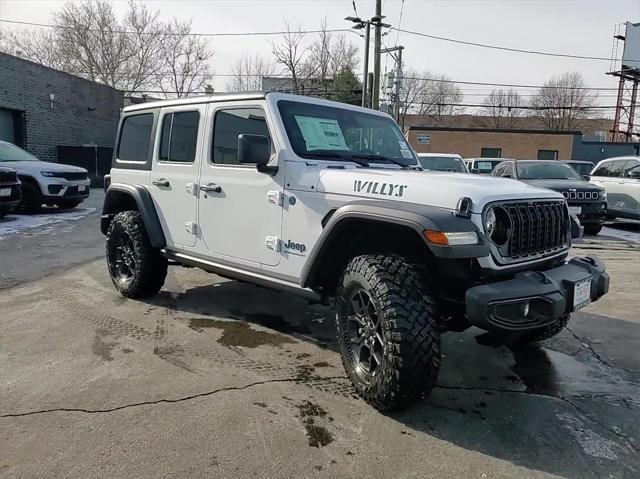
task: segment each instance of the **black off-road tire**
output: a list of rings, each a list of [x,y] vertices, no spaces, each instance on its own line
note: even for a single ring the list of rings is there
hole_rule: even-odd
[[[168,261],[160,253],[158,249],[152,247],[140,213],[136,211],[125,211],[115,215],[110,224],[106,239],[106,256],[109,273],[115,288],[124,296],[130,298],[139,298],[152,296],[158,292],[162,287],[166,278]],[[122,247],[125,242],[130,261],[133,265],[126,274],[122,274]]]
[[[66,200],[62,199],[64,200],[57,200],[53,203],[59,208],[64,209],[71,209],[76,207],[81,204],[83,200]]]
[[[336,325],[338,342],[344,367],[358,394],[368,402],[381,411],[406,407],[420,397],[429,393],[436,383],[440,364],[440,337],[432,323],[436,316],[435,303],[420,280],[415,268],[404,257],[376,254],[355,257],[348,263],[338,284],[336,299]],[[354,331],[348,326],[355,323],[349,320],[352,305],[351,298],[365,290],[373,301],[372,305],[377,312],[384,346],[382,351],[380,368],[375,375],[367,377],[359,365],[351,338]]]
[[[555,336],[561,332],[567,325],[570,319],[570,314],[566,314],[555,322],[538,330],[529,333],[522,338],[521,337],[521,342],[529,343],[543,341],[551,338]]]
[[[41,209],[43,202],[42,194],[39,187],[31,182],[27,181],[23,181],[21,187],[21,202],[18,209],[22,212],[31,214],[38,213]]]
[[[603,227],[603,225],[585,225],[584,228],[584,233],[590,235],[594,235],[594,236],[599,234]]]

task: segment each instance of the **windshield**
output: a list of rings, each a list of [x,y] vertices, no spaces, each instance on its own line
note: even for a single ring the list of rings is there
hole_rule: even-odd
[[[490,174],[495,166],[503,161],[501,158],[497,160],[476,160],[474,163],[474,169],[477,170],[477,173],[484,174]]]
[[[460,159],[452,157],[438,157],[432,156],[426,157],[418,156],[419,162],[424,169],[439,171],[462,172],[466,172],[463,162]]]
[[[551,161],[546,161],[544,162],[516,162],[517,173],[518,179],[553,179],[576,180],[582,180],[582,177],[571,167],[567,165]]]
[[[327,160],[350,161],[366,165],[363,161],[396,163],[402,166],[417,166],[415,154],[408,144],[395,122],[389,118],[348,109],[284,100],[279,100],[278,106],[288,137],[296,154],[304,158],[326,158]]]
[[[0,142],[0,162],[32,161],[41,161],[34,156],[20,148],[10,143],[4,142]]]

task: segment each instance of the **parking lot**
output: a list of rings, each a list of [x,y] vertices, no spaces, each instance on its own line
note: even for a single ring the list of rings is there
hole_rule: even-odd
[[[103,261],[103,238],[97,230],[102,192],[93,190],[91,200],[72,213],[49,212],[30,220],[13,215],[0,224],[0,459],[1,477],[380,477],[487,478],[510,477],[630,478],[640,476],[640,325],[638,281],[640,270],[640,232],[636,224],[608,224],[599,237],[587,237],[574,245],[575,254],[600,256],[612,274],[610,294],[575,315],[561,335],[538,346],[512,347],[491,343],[475,329],[443,336],[443,367],[434,393],[407,411],[383,415],[354,396],[336,351],[331,310],[285,294],[219,278],[199,270],[171,267],[164,289],[157,297],[144,301],[127,300],[114,291]]]

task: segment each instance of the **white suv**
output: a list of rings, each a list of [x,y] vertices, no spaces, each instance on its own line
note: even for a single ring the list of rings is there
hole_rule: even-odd
[[[600,161],[593,170],[591,174],[591,182],[604,188],[607,194],[608,202],[607,217],[620,217],[640,220],[640,156],[628,156],[626,157],[616,157]]]
[[[569,214],[565,198],[559,193],[506,179],[421,170],[416,156],[393,119],[384,113],[324,100],[277,93],[227,94],[127,106],[123,112],[100,227],[106,235],[106,265],[116,289],[126,297],[151,296],[162,288],[170,261],[335,305],[337,341],[346,371],[359,394],[380,409],[402,406],[434,387],[440,363],[440,332],[477,326],[514,340],[537,341],[556,335],[567,324],[570,314],[607,293],[610,278],[598,258],[567,258],[571,242]]]
[[[10,167],[16,171],[21,182],[22,191],[21,210],[31,213],[37,212],[43,204],[54,205],[63,208],[74,208],[89,196],[90,188],[90,182],[87,170],[76,166],[42,161],[24,150],[11,143],[4,141],[0,141],[0,166]]]

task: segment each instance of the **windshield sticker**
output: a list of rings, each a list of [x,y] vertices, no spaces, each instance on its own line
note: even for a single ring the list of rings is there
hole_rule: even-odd
[[[307,151],[322,150],[339,150],[348,151],[349,149],[346,144],[342,131],[337,120],[324,118],[313,117],[298,115],[293,115],[305,141]]]
[[[492,169],[493,167],[491,162],[478,162],[478,169]]]
[[[354,183],[354,192],[367,192],[365,193],[386,196],[402,197],[408,186],[404,185],[386,183],[382,183],[369,181],[355,180]]]
[[[409,150],[402,149],[400,150],[403,157],[403,158],[408,159],[413,159],[413,155],[411,154],[410,150]]]

